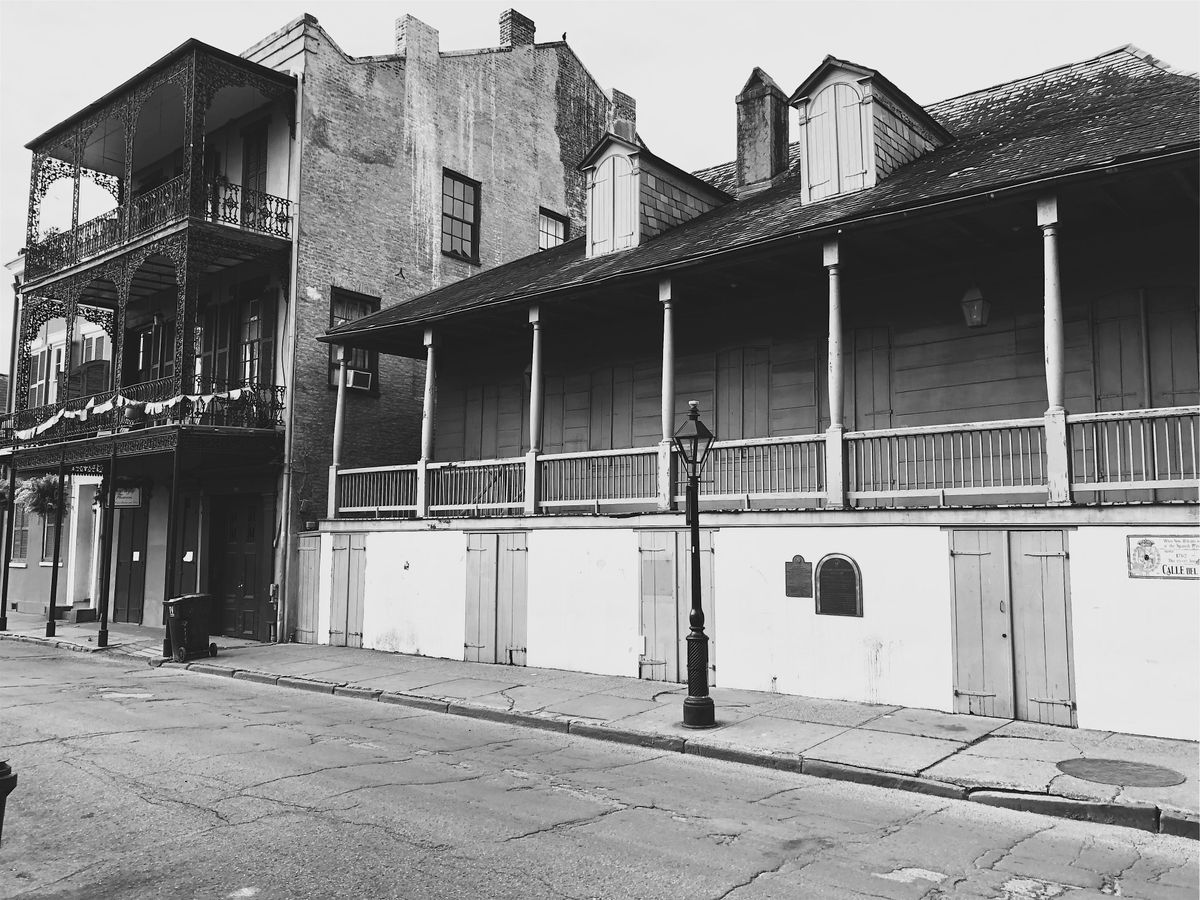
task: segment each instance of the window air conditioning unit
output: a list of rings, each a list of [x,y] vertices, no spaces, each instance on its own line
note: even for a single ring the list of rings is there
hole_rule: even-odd
[[[346,384],[348,388],[368,391],[372,389],[373,373],[368,371],[348,369],[346,372]]]

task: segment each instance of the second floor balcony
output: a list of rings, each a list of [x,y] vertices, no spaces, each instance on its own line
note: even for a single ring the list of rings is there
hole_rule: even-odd
[[[294,79],[191,40],[159,62],[27,145],[33,152],[25,264],[28,283],[99,257],[187,220],[206,222],[285,240],[292,239],[293,210],[288,195],[289,160],[294,136]]]

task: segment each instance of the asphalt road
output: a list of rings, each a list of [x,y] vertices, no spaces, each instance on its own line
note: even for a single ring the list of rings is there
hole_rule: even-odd
[[[18,772],[19,785],[9,799],[0,856],[0,897],[77,898],[686,898],[690,900],[843,897],[930,898],[1197,897],[1197,845],[1191,841],[805,777],[348,698],[331,697],[0,640],[0,755]]]

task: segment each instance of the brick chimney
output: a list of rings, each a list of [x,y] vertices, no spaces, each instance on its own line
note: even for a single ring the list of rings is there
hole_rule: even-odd
[[[756,66],[737,99],[737,175],[739,195],[755,192],[769,186],[776,177],[787,170],[789,157],[789,126],[787,97],[769,75]]]
[[[636,138],[636,100],[631,96],[614,88],[612,92],[612,117],[611,132],[628,141],[634,142]]]
[[[410,61],[425,60],[436,58],[439,52],[439,34],[437,30],[411,15],[406,15],[395,22],[395,53],[407,57]]]
[[[499,20],[500,28],[500,47],[505,48],[511,48],[515,46],[525,46],[534,44],[535,24],[532,20],[513,9],[507,9],[501,16]]]

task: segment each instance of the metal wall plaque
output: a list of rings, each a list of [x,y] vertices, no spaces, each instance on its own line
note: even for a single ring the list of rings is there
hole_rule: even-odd
[[[821,559],[816,568],[816,612],[823,615],[862,616],[862,592],[861,577],[858,565],[852,558],[841,554],[829,554]]]
[[[1200,580],[1200,534],[1176,534],[1172,535],[1127,535],[1127,552],[1128,578]]]
[[[142,506],[142,489],[140,485],[130,486],[117,485],[114,490],[114,508],[137,508]]]
[[[790,561],[785,562],[785,597],[808,598],[813,598],[813,589],[812,578],[813,564],[804,560],[803,556],[797,555]]]

